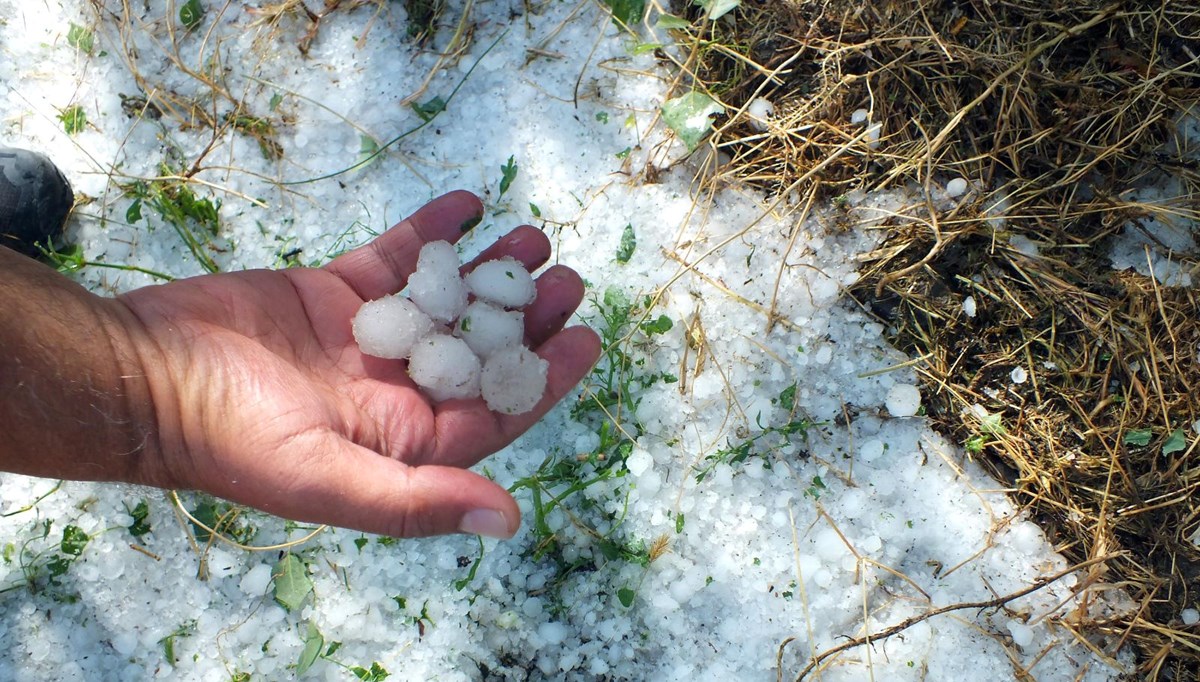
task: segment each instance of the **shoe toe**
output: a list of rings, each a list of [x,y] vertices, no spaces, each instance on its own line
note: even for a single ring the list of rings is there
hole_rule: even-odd
[[[54,164],[44,155],[26,150],[0,147],[0,244],[31,256],[41,255],[37,245],[49,248],[60,242],[64,225],[74,201],[70,184]]]

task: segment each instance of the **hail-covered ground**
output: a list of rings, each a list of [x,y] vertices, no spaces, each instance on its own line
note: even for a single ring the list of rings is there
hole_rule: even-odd
[[[1121,605],[1074,573],[1008,600],[1068,567],[1039,531],[962,452],[927,428],[910,360],[885,345],[882,327],[840,295],[856,278],[856,258],[878,246],[877,223],[920,202],[901,193],[862,195],[805,212],[801,201],[762,197],[727,178],[704,184],[706,151],[690,154],[659,116],[673,78],[642,45],[672,38],[651,23],[636,40],[621,32],[597,2],[451,1],[433,38],[420,47],[400,2],[343,7],[322,20],[304,56],[297,46],[313,25],[294,9],[273,22],[267,4],[0,1],[0,140],[51,154],[85,199],[68,229],[87,265],[72,275],[98,292],[115,292],[205,272],[205,260],[222,270],[316,264],[377,234],[444,190],[468,188],[486,199],[487,217],[459,246],[467,258],[519,223],[540,225],[552,239],[555,260],[579,270],[590,289],[578,318],[603,332],[609,347],[595,375],[524,437],[480,466],[515,493],[526,516],[521,532],[505,543],[462,536],[400,542],[333,528],[290,547],[312,530],[196,495],[108,485],[0,476],[0,680],[157,678],[197,680],[356,679],[457,680],[494,679],[760,680],[795,679],[811,658],[870,634],[870,641],[821,660],[821,680],[1111,680],[1118,674],[1108,641],[1081,642],[1071,625]],[[944,206],[969,199],[978,188],[943,177],[933,199]],[[247,545],[271,549],[250,551],[215,540],[181,515],[184,510]],[[317,180],[353,165],[401,137],[359,169]],[[973,602],[987,603],[920,619],[932,610]],[[188,219],[169,218],[182,203],[192,207]],[[769,126],[769,105],[753,107]]]

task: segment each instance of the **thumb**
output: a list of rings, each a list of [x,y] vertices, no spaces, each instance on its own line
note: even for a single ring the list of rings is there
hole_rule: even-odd
[[[296,521],[325,524],[396,537],[410,538],[462,532],[500,538],[510,538],[519,527],[520,512],[512,496],[501,486],[471,471],[450,466],[426,465],[413,467],[352,443],[328,430],[291,442],[288,449],[301,461],[281,484],[278,466],[259,471],[263,477],[259,495],[251,496],[247,490],[213,492],[243,493],[229,498]],[[275,482],[266,478],[274,474]]]

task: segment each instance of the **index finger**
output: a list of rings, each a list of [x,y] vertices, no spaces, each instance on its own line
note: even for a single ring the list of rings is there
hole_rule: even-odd
[[[473,194],[463,189],[443,195],[433,200],[367,244],[339,256],[324,266],[326,270],[336,275],[345,282],[364,300],[372,300],[400,291],[415,268],[420,249],[427,242],[441,240],[453,243],[478,223],[483,214],[482,202]]]

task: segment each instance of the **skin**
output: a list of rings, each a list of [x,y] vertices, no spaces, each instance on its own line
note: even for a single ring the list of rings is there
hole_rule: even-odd
[[[538,296],[525,315],[527,341],[550,365],[546,395],[531,412],[513,416],[491,413],[480,398],[431,404],[407,378],[404,362],[363,356],[353,340],[350,321],[362,302],[402,290],[424,242],[441,239],[454,242],[478,222],[484,208],[473,194],[458,191],[436,199],[373,241],[318,268],[222,273],[143,288],[115,298],[99,297],[42,265],[0,246],[0,411],[0,424],[11,425],[11,437],[0,438],[0,470],[47,477],[128,482],[175,489],[195,489],[297,521],[327,524],[398,537],[416,537],[463,531],[507,538],[519,528],[517,504],[502,487],[466,469],[518,438],[576,385],[599,357],[599,340],[589,328],[563,326],[583,298],[583,284],[575,271],[555,264],[537,278]],[[549,259],[551,245],[541,232],[525,225],[500,239],[480,256],[480,261],[509,255],[534,271]]]

